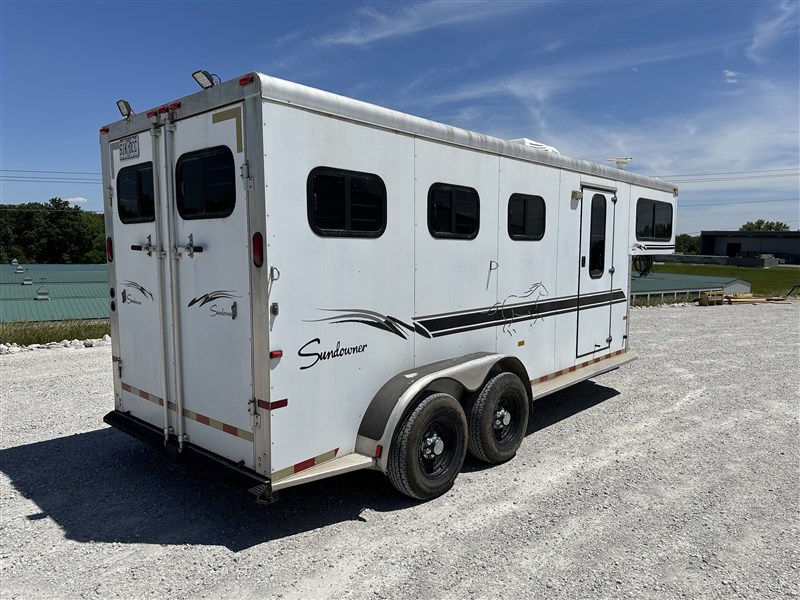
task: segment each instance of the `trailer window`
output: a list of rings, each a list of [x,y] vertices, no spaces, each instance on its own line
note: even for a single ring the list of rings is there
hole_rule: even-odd
[[[604,272],[605,239],[606,223],[606,198],[601,194],[595,194],[592,199],[591,208],[591,212],[589,250],[589,273],[591,278],[601,278]]]
[[[222,218],[229,216],[234,211],[236,196],[235,167],[232,152],[226,145],[183,154],[178,160],[176,167],[176,197],[179,214],[184,219],[199,219]]]
[[[508,233],[511,239],[518,240],[530,240],[534,241],[542,239],[545,231],[545,202],[543,197],[520,194],[512,194],[509,200],[508,207]]]
[[[636,224],[636,234],[637,240],[644,241],[669,241],[672,236],[673,213],[672,204],[641,198],[637,201]]]
[[[435,183],[430,188],[428,194],[428,225],[431,235],[436,238],[463,239],[473,239],[477,236],[479,228],[479,196],[477,191],[472,188],[441,183]]]
[[[384,232],[386,224],[386,186],[379,176],[372,174],[325,167],[317,167],[310,172],[307,183],[307,209],[309,225],[316,234],[325,237],[379,237]]]
[[[149,222],[155,221],[153,175],[153,170],[151,161],[124,168],[117,173],[117,193],[118,199],[117,203],[120,220],[126,224]]]

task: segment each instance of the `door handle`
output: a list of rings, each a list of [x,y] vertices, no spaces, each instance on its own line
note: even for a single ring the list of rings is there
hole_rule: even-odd
[[[189,258],[193,258],[194,253],[203,253],[203,246],[195,246],[193,240],[193,234],[189,234],[188,238],[188,242],[185,247],[188,252]]]

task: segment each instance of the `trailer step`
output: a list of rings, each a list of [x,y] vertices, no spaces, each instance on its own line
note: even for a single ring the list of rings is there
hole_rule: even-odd
[[[633,361],[638,357],[632,352],[628,351],[617,355],[606,358],[595,363],[591,363],[584,367],[578,368],[571,372],[567,372],[562,375],[543,382],[532,382],[531,387],[534,400],[553,393],[587,379],[593,378],[602,374],[616,369],[623,365]]]
[[[351,453],[325,462],[277,481],[273,483],[272,490],[276,491],[308,482],[333,476],[352,471],[369,468],[375,465],[375,459],[356,453]]]

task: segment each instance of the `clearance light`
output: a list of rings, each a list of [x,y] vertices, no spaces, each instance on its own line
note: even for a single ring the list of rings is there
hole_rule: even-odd
[[[248,85],[253,83],[254,79],[254,75],[250,74],[239,79],[239,85],[242,86]]]
[[[269,355],[270,359],[275,359],[280,358],[284,355],[282,350],[272,350],[274,351],[270,351]]]
[[[252,248],[253,262],[254,266],[258,268],[262,267],[264,261],[263,244],[263,237],[260,232],[256,232],[253,236],[252,241]]]
[[[106,254],[107,260],[109,263],[113,262],[113,248],[112,239],[111,237],[107,237],[106,242]]]
[[[160,114],[165,114],[169,112],[169,108],[166,106],[162,106],[157,109],[157,113]]]
[[[146,113],[148,118],[152,118],[157,116],[157,114],[158,114],[156,110],[151,110]]]
[[[107,133],[109,132],[109,128],[107,127],[103,127],[101,128],[100,129],[100,133]]]
[[[181,107],[181,102],[177,101],[178,102],[174,102],[169,105],[169,110],[173,110],[172,111],[176,110]]]
[[[381,458],[382,452],[382,445],[376,445],[376,447],[374,457],[377,458]]]

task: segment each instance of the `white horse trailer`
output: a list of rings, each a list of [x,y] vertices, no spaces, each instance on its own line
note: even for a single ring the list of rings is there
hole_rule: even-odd
[[[525,437],[532,400],[616,368],[635,358],[627,349],[631,256],[672,252],[677,189],[667,182],[563,156],[541,144],[496,139],[252,72],[100,129],[113,348],[115,408],[104,421],[145,441],[166,448],[212,476],[265,502],[279,489],[357,469],[380,469],[402,493],[424,500],[451,488],[468,450],[480,459],[495,464],[512,458]]]

